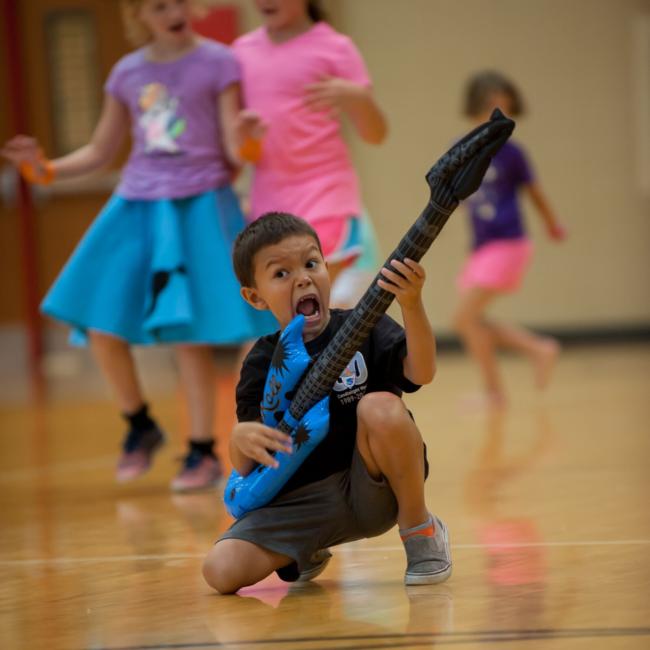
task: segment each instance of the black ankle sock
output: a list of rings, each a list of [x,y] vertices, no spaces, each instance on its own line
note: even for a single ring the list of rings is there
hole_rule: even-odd
[[[123,416],[129,423],[132,429],[138,431],[146,431],[152,429],[156,426],[154,421],[148,416],[148,405],[144,404],[138,411],[130,415],[124,413]]]
[[[194,441],[190,441],[190,449],[195,450],[205,456],[215,456],[213,449],[214,445],[214,439],[209,439],[211,440],[198,442]]]

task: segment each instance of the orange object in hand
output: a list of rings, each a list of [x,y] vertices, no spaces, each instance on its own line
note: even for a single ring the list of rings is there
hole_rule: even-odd
[[[241,158],[247,162],[256,163],[260,160],[262,152],[262,142],[261,140],[248,137],[241,146],[238,152]]]
[[[56,172],[53,164],[43,155],[42,151],[38,151],[38,161],[36,165],[28,162],[24,162],[19,165],[19,170],[24,179],[32,184],[45,185],[49,185],[54,179]]]

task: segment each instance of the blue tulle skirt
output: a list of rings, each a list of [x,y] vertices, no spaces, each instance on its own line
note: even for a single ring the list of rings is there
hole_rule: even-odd
[[[133,201],[114,194],[83,238],[40,306],[43,313],[72,326],[72,343],[85,344],[88,329],[112,335],[134,344],[179,343],[234,345],[277,331],[279,327],[271,313],[255,310],[244,301],[232,267],[231,252],[235,238],[244,226],[244,220],[235,195],[229,186],[200,195],[182,199],[151,201]]]

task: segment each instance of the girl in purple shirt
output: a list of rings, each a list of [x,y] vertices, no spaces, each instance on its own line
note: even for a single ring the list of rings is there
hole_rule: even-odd
[[[543,219],[549,237],[556,242],[566,238],[566,232],[556,218],[534,176],[524,150],[510,140],[494,158],[479,190],[465,202],[469,210],[473,232],[473,249],[458,279],[460,297],[454,321],[464,344],[481,369],[485,384],[485,392],[479,400],[483,406],[500,406],[506,401],[496,362],[495,352],[498,346],[514,349],[527,355],[535,362],[537,383],[540,390],[546,387],[560,349],[558,342],[551,338],[542,337],[519,326],[509,326],[486,319],[486,310],[500,295],[518,290],[532,255],[532,244],[527,236],[518,200],[519,191],[527,192]],[[523,113],[521,96],[514,85],[499,73],[480,73],[470,81],[467,94],[465,112],[477,125],[488,120],[493,110],[498,107],[506,116],[517,117]]]
[[[68,155],[48,162],[35,139],[17,135],[1,152],[32,182],[47,183],[54,178],[72,178],[105,166],[114,158],[130,128],[133,147],[116,191],[84,237],[42,304],[42,312],[71,326],[76,342],[88,342],[129,426],[117,470],[117,481],[128,481],[148,471],[152,457],[166,437],[148,413],[130,350],[130,344],[168,343],[174,345],[191,418],[191,446],[181,473],[171,482],[174,490],[190,490],[214,485],[221,476],[221,466],[213,450],[213,428],[216,379],[212,356],[214,345],[236,345],[271,332],[275,324],[266,313],[253,310],[241,299],[231,263],[231,246],[245,223],[230,185],[234,166],[243,163],[238,151],[250,133],[250,125],[239,118],[239,67],[228,47],[200,37],[191,30],[191,0],[122,0],[126,28],[140,49],[122,58],[113,69],[106,84],[103,111],[90,143]]]

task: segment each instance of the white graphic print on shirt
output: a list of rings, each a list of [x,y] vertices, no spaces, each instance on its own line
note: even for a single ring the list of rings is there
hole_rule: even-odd
[[[361,352],[357,352],[349,364],[341,374],[334,386],[334,390],[338,395],[339,401],[344,404],[360,400],[366,392],[367,388],[368,370],[363,356]]]
[[[176,97],[172,98],[168,97],[167,87],[163,84],[158,82],[149,84],[142,88],[139,100],[140,107],[143,112],[138,121],[140,127],[144,130],[146,143],[145,153],[149,154],[156,153],[164,153],[177,155],[182,152],[175,140],[183,133],[186,127],[186,119],[177,119],[176,113],[179,101]]]

